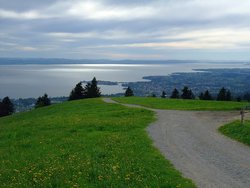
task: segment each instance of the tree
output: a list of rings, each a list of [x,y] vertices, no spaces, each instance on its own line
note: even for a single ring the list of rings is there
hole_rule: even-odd
[[[203,97],[203,100],[212,100],[212,97],[208,90],[206,90]]]
[[[1,101],[0,102],[0,117],[6,116],[5,115],[5,109]]]
[[[128,87],[125,92],[124,96],[127,97],[134,96],[133,91],[130,87]]]
[[[236,99],[237,102],[241,102],[242,100],[241,96],[238,96]]]
[[[14,114],[14,106],[12,102],[11,101],[8,96],[6,97],[1,101],[3,102],[0,102],[0,117],[11,115],[13,112]]]
[[[223,87],[219,92],[217,96],[217,100],[220,101],[231,101],[232,99],[231,91],[226,89]]]
[[[201,100],[204,100],[204,93],[202,91],[199,96],[200,101]]]
[[[101,95],[100,89],[97,85],[97,81],[95,77],[94,77],[91,82],[86,84],[84,88],[82,86],[82,82],[79,82],[71,92],[69,97],[69,101],[72,100],[76,100],[88,98],[93,98],[100,97]]]
[[[154,94],[153,92],[150,97],[151,97],[155,98],[156,96],[155,92]]]
[[[243,99],[248,101],[249,103],[250,101],[250,93],[245,93],[243,97]]]
[[[91,91],[90,93],[91,88],[91,84],[89,83],[87,83],[83,89],[83,98],[91,98]]]
[[[35,107],[36,108],[47,106],[51,105],[51,103],[50,99],[49,99],[47,94],[45,93],[43,96],[38,98],[36,102]]]
[[[91,82],[92,83],[87,83],[87,84],[84,89],[83,96],[84,94],[84,98],[96,98],[101,96],[100,88],[97,85],[97,81],[95,77],[94,77]]]
[[[179,91],[175,88],[172,93],[170,97],[171,98],[175,99],[179,99],[180,98],[179,93]]]
[[[192,90],[185,86],[182,91],[183,92],[181,96],[182,99],[194,99],[195,98],[193,93]]]
[[[70,101],[72,100],[76,100],[83,99],[84,97],[84,90],[82,86],[82,84],[80,81],[71,92],[68,100]]]
[[[167,92],[163,91],[162,92],[161,98],[166,98],[166,93]]]
[[[231,93],[230,90],[227,90],[226,95],[226,101],[231,101],[232,99]]]
[[[227,96],[226,98],[226,92],[227,92],[225,88],[223,87],[222,87],[217,96],[217,100],[220,101],[226,101]]]

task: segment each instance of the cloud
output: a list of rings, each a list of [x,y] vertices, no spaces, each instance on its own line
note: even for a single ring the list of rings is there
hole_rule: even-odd
[[[177,40],[175,43],[171,43],[176,47],[180,46],[186,46],[186,48],[201,48],[199,49],[205,48],[209,49],[226,48],[224,49],[231,48],[246,48],[240,44],[246,42],[250,42],[250,36],[249,34],[250,28],[241,28],[241,30],[234,29],[230,28],[216,28],[214,29],[201,29],[193,31],[189,31],[180,33],[170,36],[164,36],[158,37],[162,40],[168,39]]]
[[[27,0],[20,4],[19,0],[6,1],[0,0],[1,5],[0,12],[0,47],[1,51],[0,56],[6,56],[6,54],[19,55],[25,52],[23,56],[55,56],[73,58],[102,58],[106,57],[115,58],[129,57],[134,58],[148,58],[153,57],[158,58],[169,57],[168,51],[178,59],[181,53],[190,58],[189,52],[193,50],[198,50],[203,51],[204,58],[212,56],[210,52],[221,52],[221,58],[225,57],[226,52],[231,53],[247,52],[250,48],[250,27],[249,23],[250,15],[249,9],[250,5],[250,1],[242,0],[211,0],[207,1],[197,0],[129,0],[125,1],[107,0],[66,0],[62,1],[58,0],[49,0],[37,1]],[[246,55],[250,60],[250,55]]]
[[[45,35],[55,38],[66,40],[79,39],[100,39],[113,40],[117,40],[121,39],[124,40],[133,39],[141,37],[142,38],[150,36],[152,36],[148,33],[134,33],[127,31],[123,30],[119,30],[113,29],[115,30],[100,31],[82,32],[74,32],[76,33],[68,32],[56,32],[46,33]]]
[[[230,29],[220,28],[215,29],[203,29],[192,31],[179,30],[169,31],[163,31],[156,33],[146,32],[138,34],[135,34],[127,32],[112,31],[104,32],[82,33],[49,33],[48,35],[58,38],[66,40],[79,39],[102,39],[119,41],[121,43],[115,43],[103,45],[104,44],[88,45],[84,45],[83,48],[93,49],[108,48],[141,48],[162,49],[166,48],[185,49],[218,49],[222,48],[227,49],[234,49],[245,48],[249,46],[241,45],[250,40],[249,29],[247,28],[241,30],[241,31]],[[128,40],[132,41],[136,41],[137,38],[144,42],[140,42],[134,43],[127,43]]]
[[[156,12],[152,7],[148,6],[125,7],[110,5],[108,6],[97,1],[86,1],[82,2],[78,2],[73,5],[68,9],[67,13],[70,15],[85,19],[102,20],[123,20],[140,19],[144,19],[148,17],[152,17]]]
[[[43,5],[41,2],[37,3],[37,8],[34,2],[32,7],[28,10],[19,11],[19,3],[16,3],[16,10],[4,9],[4,1],[2,7],[0,10],[0,15],[2,18],[23,19],[53,18],[68,18],[68,17],[81,19],[100,20],[131,20],[140,19],[170,20],[176,21],[181,20],[201,20],[222,19],[229,16],[249,16],[250,14],[249,10],[250,2],[243,0],[238,1],[232,0],[219,0],[221,1],[213,0],[208,1],[194,0],[174,0],[136,1],[126,1],[120,2],[100,0],[94,0],[96,1],[88,0],[83,1],[81,0],[67,0],[63,1],[45,1]],[[22,3],[28,5],[27,3]]]
[[[0,9],[0,18],[15,19],[21,20],[22,19],[26,20],[27,18],[27,20],[38,19],[49,18],[48,16],[42,15],[38,12],[36,11],[31,10],[33,11],[22,12],[18,13],[20,12],[11,11],[2,9]]]
[[[136,54],[120,53],[109,53],[105,54],[106,57],[110,59],[146,59],[144,58],[149,59],[164,59],[164,56],[160,54]]]
[[[16,49],[23,51],[37,51],[38,49],[33,47],[27,46],[17,46]]]
[[[53,32],[51,33],[47,33],[46,35],[57,38],[66,39],[64,40],[71,38],[71,39],[74,38],[92,38],[97,36],[97,33],[96,32],[92,32],[78,33],[71,33],[67,32],[69,33],[63,32]]]
[[[145,6],[125,7],[113,5],[107,5],[100,1],[92,1],[88,0],[84,1],[75,0],[71,1],[63,1],[57,2],[46,7],[23,11],[21,12],[12,10],[0,9],[0,18],[19,19],[33,19],[56,18],[66,18],[68,17],[81,19],[100,20],[119,20],[144,19],[153,16],[156,12],[156,10],[149,6]]]

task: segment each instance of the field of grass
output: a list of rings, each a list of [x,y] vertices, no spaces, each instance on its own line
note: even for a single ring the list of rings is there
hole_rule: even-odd
[[[152,146],[152,142],[145,131],[145,127],[154,120],[154,114],[150,111],[142,109],[131,109],[113,104],[107,104],[98,99],[90,99],[63,103],[0,119],[0,187],[92,187],[183,187],[188,188],[195,187],[191,181],[183,178],[179,172],[175,170],[171,164]]]
[[[219,128],[219,131],[223,134],[231,138],[239,141],[245,144],[250,145],[250,121],[245,121],[243,125],[241,125],[240,121],[235,121]]]
[[[172,99],[167,99],[148,97],[118,97],[112,99],[114,100],[121,103],[141,105],[147,107],[158,109],[180,110],[212,110],[216,111],[216,110],[220,111],[225,110],[238,110],[245,106],[250,105],[250,103],[244,102],[237,102],[213,101],[193,100]]]

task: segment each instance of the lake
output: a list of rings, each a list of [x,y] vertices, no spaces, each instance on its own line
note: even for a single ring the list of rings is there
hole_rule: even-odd
[[[73,87],[80,81],[87,80],[91,80],[94,76],[99,80],[125,82],[143,81],[142,77],[145,76],[166,75],[177,72],[192,72],[196,69],[219,68],[250,68],[250,64],[240,63],[199,63],[194,63],[150,64],[58,64],[44,65],[40,64],[20,65],[0,65],[0,98],[7,96],[14,98],[20,98],[37,97],[42,95],[46,92],[50,97],[63,96],[68,96]],[[113,94],[115,93],[124,92],[120,84],[115,86],[100,86],[103,94]]]

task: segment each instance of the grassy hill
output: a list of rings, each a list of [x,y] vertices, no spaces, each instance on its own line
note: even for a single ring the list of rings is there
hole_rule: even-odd
[[[92,99],[64,103],[34,110],[26,113],[17,114],[9,117],[0,118],[0,183],[2,187],[195,187],[191,181],[183,178],[163,156],[152,146],[152,142],[149,138],[145,130],[146,126],[154,120],[154,114],[149,111],[141,109],[128,108],[113,104],[107,104],[98,99]]]
[[[219,131],[225,135],[231,138],[239,141],[245,144],[250,146],[250,121],[248,120],[246,120],[242,125],[240,121],[235,121],[231,123],[225,125],[219,128]]]
[[[215,110],[213,111],[219,110],[217,111],[224,110],[238,110],[242,108],[242,107],[249,106],[250,104],[250,103],[246,102],[242,102],[214,101],[194,100],[171,99],[166,99],[150,97],[144,98],[146,97],[118,97],[112,99],[114,100],[121,103],[130,104],[135,104],[140,105],[151,108],[159,109],[180,110]]]

